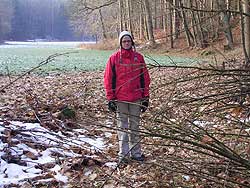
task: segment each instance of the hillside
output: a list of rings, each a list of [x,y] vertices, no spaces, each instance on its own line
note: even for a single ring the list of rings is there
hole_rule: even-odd
[[[215,41],[210,41],[208,47],[204,48],[195,47],[188,47],[185,37],[183,33],[179,38],[174,41],[174,47],[172,50],[169,45],[169,40],[166,41],[166,39],[162,33],[163,32],[156,32],[156,44],[153,46],[149,46],[146,41],[139,41],[135,39],[136,46],[136,50],[144,54],[156,54],[172,56],[185,57],[198,58],[203,59],[209,61],[225,61],[233,59],[237,59],[242,60],[244,56],[243,51],[241,39],[241,33],[240,28],[237,24],[232,30],[234,39],[234,48],[231,50],[224,50],[224,46],[226,43],[225,37],[223,33],[220,33],[219,38]],[[115,50],[119,48],[118,39],[112,39],[114,40],[108,39],[110,40],[100,41],[96,44],[84,45],[81,46],[82,49],[89,49],[110,50]]]

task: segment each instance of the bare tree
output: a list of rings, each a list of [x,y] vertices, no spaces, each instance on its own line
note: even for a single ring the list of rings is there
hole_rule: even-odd
[[[226,46],[228,46],[225,48],[232,49],[233,47],[233,38],[230,22],[230,17],[228,11],[227,13],[227,8],[225,0],[217,0],[218,7],[220,8],[222,16],[223,26],[224,31],[227,42]]]
[[[133,35],[132,21],[131,10],[131,0],[126,0],[127,6],[127,15],[128,25],[128,29],[131,33]]]
[[[173,20],[172,22],[173,18],[173,13],[172,0],[170,0],[166,2],[167,6],[167,9],[169,9],[169,17],[168,15],[169,21],[169,28],[170,44],[170,48],[173,48],[174,46],[174,42],[173,27]]]
[[[155,42],[154,36],[153,29],[152,15],[150,7],[149,0],[144,0],[145,6],[146,15],[147,27],[149,37],[149,41],[152,46],[153,44],[154,46]]]
[[[139,39],[144,39],[145,37],[145,26],[146,28],[145,24],[146,26],[145,22],[144,9],[143,4],[140,4],[140,9],[141,11],[139,17],[140,22],[139,25]]]
[[[250,61],[249,63],[250,55],[250,15],[249,17],[250,13],[250,1],[248,0],[243,0],[243,5],[244,13],[248,15],[245,15],[244,18],[244,25],[241,27],[244,27],[244,37],[243,39],[245,44],[245,48],[246,54],[245,53],[247,65],[248,63],[249,65]]]
[[[107,37],[104,23],[101,9],[99,9],[100,20],[101,24],[102,30],[103,39],[107,39]]]
[[[187,20],[186,14],[183,8],[183,4],[181,0],[180,0],[180,4],[182,16],[184,27],[185,32],[186,36],[186,39],[189,47],[193,46],[192,45],[192,44],[193,40],[192,42],[193,37],[189,29],[189,26]]]
[[[119,0],[119,26],[120,32],[123,31],[123,1],[121,0]]]
[[[173,10],[173,25],[174,39],[175,39],[179,38],[180,34],[180,22],[179,9],[180,5],[179,7],[179,0],[173,0],[173,4],[172,5],[174,9]]]
[[[207,43],[206,38],[204,32],[205,29],[202,27],[202,23],[200,14],[197,12],[196,16],[197,20],[197,30],[200,42],[200,47],[202,48],[207,46]],[[196,7],[199,7],[198,0],[195,0],[196,3]],[[207,17],[210,18],[210,17],[209,13]],[[208,29],[208,26],[207,27]]]
[[[115,5],[117,10],[118,9],[117,4],[116,5],[117,0],[109,0],[100,2],[93,0],[86,2],[87,1],[75,0],[70,2],[69,8],[70,10],[69,11],[71,15],[71,22],[76,32],[82,33],[83,32],[91,34],[99,34],[99,37],[107,37],[107,33],[117,32],[117,16],[112,16],[115,14],[117,15],[115,11],[110,11],[113,10]],[[75,23],[80,23],[85,26],[83,31],[79,31],[79,26]],[[105,27],[109,29],[110,27],[109,32],[105,31]],[[111,22],[110,20],[116,20]],[[100,13],[99,9],[100,11],[101,9],[101,15]],[[101,25],[101,27],[98,26]]]
[[[239,7],[239,0],[215,0],[217,1],[209,0],[156,0],[152,1],[146,0],[128,0],[124,1],[118,0],[107,0],[103,2],[94,0],[88,1],[73,0],[75,6],[75,10],[72,14],[76,21],[74,24],[77,28],[81,27],[76,25],[84,21],[85,27],[82,27],[90,33],[103,33],[106,27],[106,37],[117,37],[117,30],[130,30],[133,34],[135,38],[144,39],[148,40],[151,44],[155,44],[155,36],[161,36],[155,32],[164,31],[166,34],[166,38],[171,38],[170,45],[172,49],[174,45],[174,41],[185,34],[187,42],[187,46],[192,46],[194,45],[203,48],[208,46],[209,41],[213,41],[219,38],[221,31],[223,31],[226,39],[226,44],[222,47],[231,49],[233,46],[233,37],[231,20],[232,15],[239,15],[239,11],[237,10]],[[101,14],[98,13],[99,8],[101,10]],[[249,42],[248,38],[243,41]],[[245,24],[245,28],[250,27]],[[235,16],[234,19],[240,19]],[[96,22],[96,20],[100,20],[100,22]],[[247,32],[248,28],[244,30]],[[246,21],[248,20],[246,16]]]

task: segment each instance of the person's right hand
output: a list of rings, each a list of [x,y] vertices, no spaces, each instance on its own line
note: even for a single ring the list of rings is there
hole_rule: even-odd
[[[149,103],[149,98],[147,98],[143,99],[143,101],[141,103],[141,112],[143,113],[148,109]]]
[[[113,112],[116,112],[117,108],[117,106],[115,102],[113,101],[108,101],[108,109]]]

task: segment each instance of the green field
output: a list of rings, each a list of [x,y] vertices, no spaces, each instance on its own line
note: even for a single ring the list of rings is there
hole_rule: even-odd
[[[106,61],[108,57],[112,52],[108,51],[84,50],[73,49],[57,48],[0,48],[0,74],[7,74],[8,71],[12,74],[19,74],[28,70],[36,66],[51,55],[56,54],[62,53],[71,52],[70,54],[56,57],[54,61],[40,67],[37,70],[33,71],[39,73],[56,71],[57,72],[91,70],[103,69],[105,65]]]
[[[37,73],[41,74],[51,72],[63,72],[82,71],[86,71],[103,70],[107,61],[108,57],[111,55],[112,51],[85,50],[81,50],[77,48],[72,48],[59,46],[47,47],[15,47],[3,48],[2,49],[0,45],[0,75],[15,74],[20,74],[25,72],[37,66],[41,62],[51,55],[60,53],[73,52],[69,54],[57,57],[51,62],[36,69],[33,73]],[[159,64],[180,63],[184,63],[186,64],[196,61],[191,59],[185,58],[176,58],[164,56],[152,56],[153,60],[146,58],[145,59],[148,64],[157,64],[153,61],[156,60]],[[147,53],[143,55],[148,56]]]

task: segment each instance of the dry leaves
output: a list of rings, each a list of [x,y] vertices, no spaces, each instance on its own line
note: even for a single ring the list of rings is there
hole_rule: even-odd
[[[107,166],[105,162],[116,162],[118,146],[115,127],[111,122],[107,123],[108,118],[113,119],[112,115],[108,113],[102,84],[103,72],[66,74],[61,74],[46,76],[29,76],[21,80],[3,93],[0,97],[1,106],[0,108],[1,118],[22,120],[30,122],[39,122],[44,127],[49,129],[53,132],[61,132],[71,138],[69,130],[86,129],[85,135],[91,137],[104,136],[107,143],[112,145],[101,153],[94,149],[89,152],[78,147],[71,147],[72,151],[83,156],[94,154],[97,158],[73,158],[61,162],[62,172],[69,177],[68,187],[98,187],[102,185],[107,188],[112,187],[118,188],[131,187],[152,187],[156,188],[171,187],[223,187],[224,181],[218,178],[226,178],[225,173],[232,176],[232,182],[228,181],[227,186],[235,185],[233,181],[244,182],[250,182],[247,172],[230,163],[228,159],[197,146],[199,144],[204,146],[216,144],[212,138],[206,135],[210,134],[227,146],[241,152],[242,157],[249,156],[247,131],[240,131],[237,123],[231,122],[225,118],[225,112],[220,114],[211,110],[216,106],[221,107],[221,101],[213,104],[203,103],[198,98],[216,92],[208,85],[213,79],[207,79],[184,82],[196,75],[197,71],[188,71],[168,69],[155,69],[151,71],[152,77],[150,105],[149,111],[143,114],[142,130],[159,136],[146,135],[142,143],[143,150],[147,157],[145,163],[141,164],[133,161],[123,168],[114,169],[114,167]],[[241,117],[242,110],[238,107],[226,112],[234,114],[238,117]],[[3,138],[7,143],[11,142],[9,138],[15,133],[7,131]],[[4,85],[9,80],[4,77],[0,79],[0,85]],[[241,132],[246,135],[241,140],[236,138]],[[24,154],[35,159],[36,155],[28,152]],[[103,133],[107,131],[111,133],[111,137],[106,137]],[[54,182],[55,187],[59,186],[60,182]],[[232,174],[226,173],[228,168],[236,170],[228,171]],[[189,144],[193,141],[195,145]],[[161,135],[167,137],[159,137]],[[240,141],[239,145],[236,141]]]

